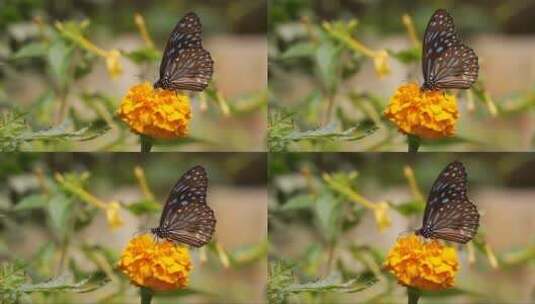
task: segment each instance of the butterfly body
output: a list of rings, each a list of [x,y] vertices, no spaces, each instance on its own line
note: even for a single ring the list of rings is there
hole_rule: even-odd
[[[151,229],[152,234],[159,238],[196,247],[201,247],[209,242],[215,230],[216,219],[213,210],[208,206],[206,201],[207,185],[208,180],[206,172],[204,168],[200,166],[196,166],[187,171],[178,181],[171,191],[164,207],[160,220],[159,226]]]
[[[475,235],[479,226],[479,214],[475,205],[468,199],[466,190],[467,178],[466,171],[462,163],[456,161],[451,163],[440,173],[432,187],[429,196],[424,213],[424,217],[421,229],[416,230],[416,234],[420,235],[426,238],[441,239],[464,244],[471,240]]]
[[[159,78],[154,84],[154,88],[160,88],[168,90],[180,90],[201,91],[205,89],[213,74],[213,66],[214,62],[209,52],[203,48],[201,38],[201,32],[202,28],[200,20],[196,14],[191,12],[187,14],[179,21],[170,35],[165,48],[160,66]]]
[[[423,90],[458,89],[469,89],[477,79],[479,70],[478,57],[472,49],[461,42],[456,33],[453,18],[446,10],[438,9],[432,16],[427,26],[424,36],[422,54],[422,69],[424,82],[421,88]]]

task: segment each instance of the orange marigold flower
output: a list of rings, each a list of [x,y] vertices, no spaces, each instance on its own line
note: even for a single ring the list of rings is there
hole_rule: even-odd
[[[459,265],[456,250],[452,247],[445,246],[438,240],[425,241],[420,237],[413,234],[412,235],[399,238],[394,246],[390,251],[386,259],[385,268],[394,274],[400,284],[426,290],[439,290],[449,288],[453,286],[456,274],[459,269]]]
[[[159,89],[155,89],[147,82],[136,85],[130,88],[127,94],[123,99],[118,111],[119,117],[130,127],[133,132],[149,136],[155,138],[169,139],[186,136],[188,133],[188,128],[191,117],[191,110],[189,97],[185,95],[180,95],[175,92]]]
[[[409,83],[398,88],[395,94],[391,97],[390,102],[385,111],[385,116],[395,124],[402,133],[415,135],[429,139],[434,139],[453,135],[455,130],[455,125],[459,115],[457,108],[456,97],[445,93],[441,91],[421,91],[419,87],[416,83]]]
[[[189,279],[189,274],[192,268],[189,251],[187,247],[181,246],[168,241],[159,242],[155,242],[153,237],[149,234],[143,234],[130,240],[120,259],[118,267],[135,285],[146,287],[159,291],[170,290],[187,287]]]

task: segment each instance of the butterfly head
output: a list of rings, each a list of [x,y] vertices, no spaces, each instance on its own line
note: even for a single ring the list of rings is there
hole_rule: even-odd
[[[424,237],[425,238],[430,238],[432,236],[432,232],[430,228],[431,227],[423,227],[415,231],[416,236],[417,235],[420,235]]]
[[[171,85],[171,83],[169,79],[165,77],[159,79],[155,82],[153,86],[155,89],[158,88],[166,89],[170,87]]]
[[[433,78],[429,78],[431,79],[426,80],[422,85],[420,89],[422,90],[420,91],[431,91],[436,90],[436,82]]]
[[[167,238],[168,234],[168,232],[162,228],[158,227],[157,228],[153,228],[151,229],[151,233],[157,237],[163,239]]]

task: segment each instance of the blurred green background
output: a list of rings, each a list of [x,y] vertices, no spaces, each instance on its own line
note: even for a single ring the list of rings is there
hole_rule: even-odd
[[[139,151],[138,137],[130,133],[124,124],[114,116],[121,99],[132,85],[145,81],[152,83],[157,79],[162,52],[169,34],[179,20],[189,11],[195,11],[200,16],[203,26],[203,44],[215,60],[214,80],[204,93],[192,95],[193,118],[189,138],[162,143],[157,149],[163,150],[228,151],[265,151],[267,65],[266,58],[266,22],[267,6],[265,1],[119,1],[7,0],[0,3],[0,111],[0,149],[5,150],[60,151]],[[106,58],[80,45],[80,41],[83,37],[105,52],[117,50],[122,54],[117,60],[123,71],[114,79],[107,69]],[[155,45],[149,45],[143,39],[133,17],[139,13],[144,17],[147,32]],[[58,28],[59,23],[75,37],[70,37]]]
[[[244,303],[263,301],[266,276],[267,224],[266,155],[260,153],[152,154],[144,156],[126,153],[106,154],[65,153],[19,154],[1,153],[0,158],[0,303],[11,303],[7,297],[19,291],[23,297],[20,303],[91,303],[139,303],[138,288],[130,284],[126,278],[114,268],[128,241],[136,235],[158,225],[162,206],[170,190],[182,174],[194,165],[203,165],[209,176],[208,204],[214,209],[217,221],[215,237],[206,247],[191,250],[193,267],[189,288],[175,292],[157,293],[153,303]],[[70,192],[53,176],[61,173],[66,181],[88,192],[105,203],[116,201],[120,204],[118,215],[122,221],[114,230],[110,227],[105,212]],[[134,174],[134,169],[141,166],[155,199],[148,199],[142,191]],[[20,292],[49,281],[54,282],[41,292]],[[51,286],[59,283],[66,285],[63,289]]]
[[[452,138],[424,143],[423,149],[429,151],[524,151],[534,149],[535,119],[533,112],[535,101],[535,82],[533,49],[535,49],[535,1],[502,1],[445,1],[327,0],[273,0],[270,5],[268,30],[270,106],[269,123],[269,149],[278,151],[406,151],[406,140],[382,114],[396,88],[410,81],[423,82],[420,59],[421,47],[411,40],[402,18],[407,13],[420,40],[430,17],[437,8],[449,10],[455,21],[457,31],[466,44],[474,49],[479,58],[480,67],[479,80],[471,90],[456,91],[460,114],[456,135]],[[366,48],[371,54],[353,49],[326,29],[325,23]],[[376,64],[383,68],[378,70]]]
[[[535,190],[535,156],[525,153],[428,153],[413,155],[402,153],[289,153],[271,155],[269,163],[269,207],[270,273],[267,296],[275,303],[407,303],[406,288],[398,284],[393,276],[381,269],[387,253],[398,237],[420,228],[423,215],[424,201],[413,194],[405,174],[406,166],[411,168],[424,200],[435,178],[447,164],[455,160],[463,162],[468,174],[468,198],[476,204],[481,216],[480,227],[474,240],[467,245],[457,246],[460,266],[454,288],[439,292],[428,292],[419,303],[526,303],[535,301],[532,281],[535,277],[535,241],[532,234]],[[350,199],[328,183],[325,174],[333,181],[374,204],[387,204],[383,211],[391,224],[379,224],[374,211]]]

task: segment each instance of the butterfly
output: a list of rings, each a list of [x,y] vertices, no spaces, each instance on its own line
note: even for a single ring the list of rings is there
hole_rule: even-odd
[[[203,48],[201,40],[201,23],[199,18],[195,13],[191,12],[183,17],[177,24],[171,33],[166,45],[160,67],[159,79],[154,84],[154,88],[162,88],[168,90],[179,90],[202,91],[207,87],[208,83],[212,76],[214,62],[209,52]]]
[[[466,194],[467,174],[465,168],[461,162],[456,161],[449,164],[439,175],[433,185],[430,192],[425,209],[422,227],[415,232],[420,235],[426,238],[436,238],[459,243],[466,243],[472,239],[475,235],[479,226],[479,214],[475,205],[468,199]]]
[[[159,227],[150,229],[152,233],[159,238],[189,245],[195,247],[199,247],[203,246],[209,242],[215,230],[216,221],[214,211],[207,204],[206,198],[207,192],[208,180],[206,172],[204,168],[200,166],[195,166],[186,172],[178,181],[171,191],[166,202],[161,215]]]
[[[422,56],[422,66],[424,81],[422,86],[422,90],[454,89],[466,89],[470,88],[477,78],[479,69],[478,58],[473,49],[463,44],[457,36],[455,29],[453,18],[446,10],[438,9],[432,16],[427,26],[424,37]]]

